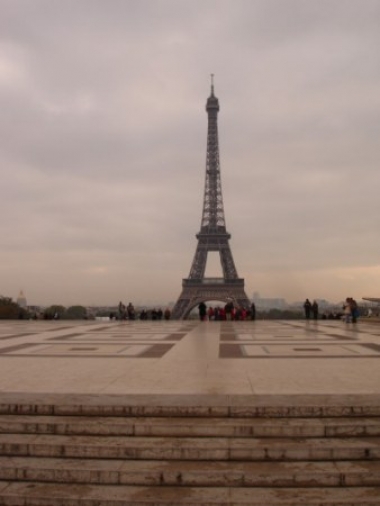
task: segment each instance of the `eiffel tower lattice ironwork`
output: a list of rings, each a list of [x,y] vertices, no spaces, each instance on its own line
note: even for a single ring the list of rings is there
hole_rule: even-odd
[[[244,279],[238,277],[237,272],[229,244],[230,235],[226,229],[220,172],[218,135],[217,116],[219,109],[219,102],[214,93],[213,78],[211,84],[211,93],[206,105],[208,122],[206,172],[203,209],[200,232],[196,236],[198,242],[189,277],[182,282],[182,292],[173,309],[172,318],[182,319],[187,317],[192,309],[201,302],[214,301],[221,301],[226,302],[232,300],[235,306],[250,307],[250,302],[244,290]],[[219,252],[223,278],[205,278],[205,274],[208,252]]]

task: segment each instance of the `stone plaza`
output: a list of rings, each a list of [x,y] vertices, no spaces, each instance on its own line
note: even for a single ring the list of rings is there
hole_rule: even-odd
[[[362,321],[356,325],[327,320],[305,322],[300,320],[288,321],[201,322],[189,320],[174,321],[100,321],[4,321],[0,323],[0,381],[2,393],[37,394],[65,394],[124,395],[128,394],[189,395],[322,395],[380,394],[380,325]]]
[[[361,505],[380,505],[380,325],[367,320],[354,325],[336,321],[209,321],[175,320],[171,321],[0,321],[0,505],[42,506],[191,505]]]

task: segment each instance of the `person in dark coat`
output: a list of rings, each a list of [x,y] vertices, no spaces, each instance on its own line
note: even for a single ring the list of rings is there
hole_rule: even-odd
[[[198,308],[199,312],[199,317],[201,321],[204,321],[206,318],[207,311],[207,307],[205,303],[203,301],[199,304]]]
[[[255,320],[256,318],[256,308],[254,302],[252,302],[250,310],[250,314],[251,320]]]
[[[319,311],[318,304],[315,299],[311,307],[311,310],[313,314],[313,318],[314,320],[318,320],[318,315]]]
[[[234,306],[232,301],[228,301],[224,308],[226,317],[226,320],[232,320],[232,314],[234,310]]]
[[[311,304],[308,298],[307,298],[304,304],[305,317],[308,321],[310,319],[311,305]]]

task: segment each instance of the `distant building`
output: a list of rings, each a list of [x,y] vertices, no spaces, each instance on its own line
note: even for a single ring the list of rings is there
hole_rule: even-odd
[[[17,299],[17,304],[22,308],[26,308],[27,306],[27,301],[25,296],[22,290],[21,290]]]

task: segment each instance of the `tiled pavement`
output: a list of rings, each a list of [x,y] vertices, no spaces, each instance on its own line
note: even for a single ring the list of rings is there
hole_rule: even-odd
[[[242,505],[292,506],[296,505],[365,506],[380,505],[379,451],[380,325],[362,321],[355,326],[337,321],[304,322],[299,321],[214,322],[180,321],[158,322],[17,322],[0,322],[0,503],[8,506],[119,505]]]
[[[63,321],[0,321],[0,393],[92,394],[217,395],[253,395],[378,394],[380,390],[380,325],[362,321],[355,325],[334,321],[305,322],[300,321],[212,322],[184,321],[85,322]]]

